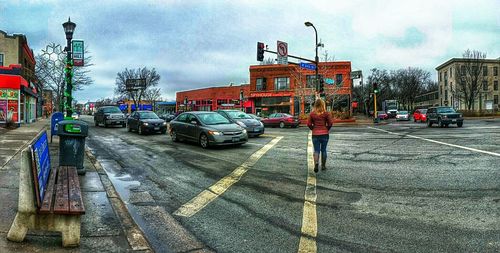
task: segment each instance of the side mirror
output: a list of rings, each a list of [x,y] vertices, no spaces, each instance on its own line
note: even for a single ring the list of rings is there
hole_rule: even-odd
[[[196,120],[195,122],[194,120],[190,122],[191,124],[196,125],[198,124]]]

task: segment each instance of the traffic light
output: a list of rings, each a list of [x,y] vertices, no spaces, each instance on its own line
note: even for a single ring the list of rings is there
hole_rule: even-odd
[[[321,78],[319,80],[319,93],[323,93],[324,91],[324,80],[325,79]]]
[[[257,61],[263,61],[264,59],[264,43],[260,42],[258,42],[257,45]]]
[[[373,84],[373,93],[378,93],[379,92],[378,88],[378,84],[376,82],[374,83]]]

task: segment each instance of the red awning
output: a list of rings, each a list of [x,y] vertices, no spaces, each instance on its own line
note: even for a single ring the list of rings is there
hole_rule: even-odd
[[[15,89],[19,90],[21,85],[26,86],[28,85],[27,81],[19,75],[6,75],[0,74],[0,88],[5,89]]]

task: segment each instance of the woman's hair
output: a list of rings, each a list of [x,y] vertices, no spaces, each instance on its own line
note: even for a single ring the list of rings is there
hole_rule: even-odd
[[[326,112],[326,107],[325,102],[321,99],[319,98],[315,100],[313,111],[318,114],[322,114],[322,113]]]

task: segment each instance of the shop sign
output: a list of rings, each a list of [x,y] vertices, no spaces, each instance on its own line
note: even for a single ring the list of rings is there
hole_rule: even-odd
[[[18,100],[19,94],[19,90],[9,89],[0,89],[0,99],[9,100]]]
[[[292,93],[276,93],[264,92],[261,92],[257,93],[252,93],[251,92],[250,97],[277,97],[288,96],[292,96]]]
[[[73,61],[73,65],[76,66],[84,66],[84,41],[80,40],[73,40],[72,43]]]

